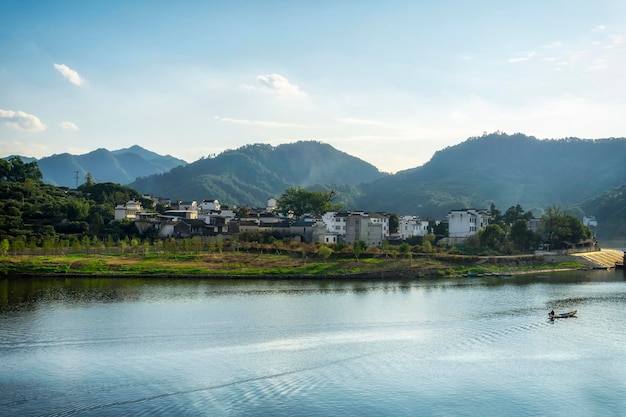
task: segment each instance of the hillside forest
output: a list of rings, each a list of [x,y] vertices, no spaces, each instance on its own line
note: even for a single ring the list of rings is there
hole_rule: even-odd
[[[88,173],[84,183],[74,190],[42,183],[42,173],[35,162],[25,163],[18,157],[0,161],[0,248],[3,254],[53,250],[76,251],[109,247],[166,246],[152,235],[141,235],[130,221],[114,221],[114,209],[117,204],[122,204],[131,199],[140,200],[146,209],[162,212],[168,207],[153,207],[151,199],[142,199],[140,193],[126,186],[112,183],[96,184]],[[541,222],[540,230],[536,233],[529,231],[528,222],[534,215],[517,204],[502,212],[493,203],[490,208],[492,219],[490,224],[474,237],[469,239],[464,247],[437,247],[435,241],[446,236],[445,223],[433,228],[433,232],[425,237],[413,238],[403,242],[397,242],[396,249],[403,252],[416,252],[447,251],[477,254],[481,253],[502,254],[521,253],[532,250],[542,243],[558,248],[566,242],[575,242],[591,238],[591,231],[580,220],[556,206],[547,208]],[[278,199],[279,210],[286,211],[298,207],[315,207],[337,209],[341,207],[332,203],[333,194],[306,190],[299,188],[289,188]],[[273,236],[259,235],[236,238],[249,242],[271,245],[278,240]],[[398,214],[390,213],[392,233],[397,229]],[[350,251],[365,250],[360,241]],[[187,244],[180,247],[199,249],[198,245]],[[168,239],[168,245],[175,244],[176,239]],[[340,245],[331,250],[341,250],[346,248]],[[206,241],[202,240],[201,249]]]

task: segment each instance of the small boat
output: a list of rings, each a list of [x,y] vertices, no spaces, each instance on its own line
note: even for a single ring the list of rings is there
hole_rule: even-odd
[[[566,313],[554,314],[549,314],[549,318],[551,319],[562,318],[567,318],[576,316],[577,310],[574,310]]]

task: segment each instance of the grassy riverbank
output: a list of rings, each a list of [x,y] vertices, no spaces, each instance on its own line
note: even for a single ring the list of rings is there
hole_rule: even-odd
[[[110,276],[189,276],[232,277],[241,276],[250,277],[259,276],[292,277],[367,277],[390,278],[449,277],[470,274],[511,274],[545,270],[586,268],[585,264],[578,262],[547,263],[541,258],[529,256],[500,259],[453,255],[416,255],[410,258],[366,257],[358,260],[353,257],[322,259],[315,257],[310,258],[291,254],[259,254],[242,252],[206,253],[172,256],[161,255],[113,254],[31,255],[7,256],[0,258],[0,275]]]

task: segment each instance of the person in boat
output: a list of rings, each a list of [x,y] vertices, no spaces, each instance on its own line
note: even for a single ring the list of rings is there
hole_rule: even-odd
[[[550,310],[552,311],[548,314],[552,317],[555,315],[554,310]]]

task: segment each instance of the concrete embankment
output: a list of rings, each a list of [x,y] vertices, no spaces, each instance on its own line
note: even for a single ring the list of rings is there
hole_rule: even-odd
[[[624,252],[612,249],[601,249],[601,250],[592,252],[576,253],[570,255],[575,257],[582,262],[585,262],[593,267],[602,268],[614,268],[617,263],[622,264],[624,260]]]

